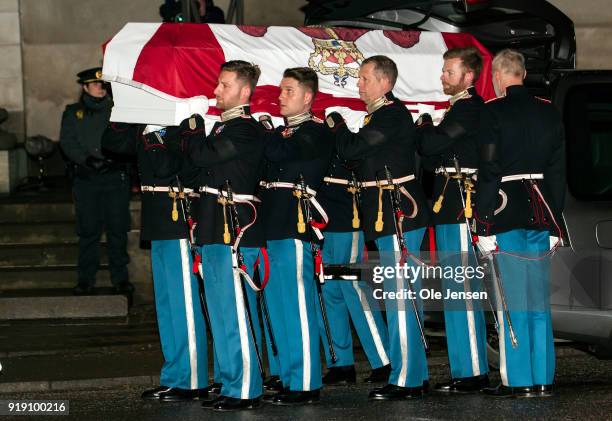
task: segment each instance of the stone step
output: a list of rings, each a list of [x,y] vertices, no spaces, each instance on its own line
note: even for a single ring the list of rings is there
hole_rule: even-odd
[[[48,222],[67,222],[74,221],[74,205],[70,202],[64,203],[18,203],[0,204],[0,223],[25,223]]]
[[[22,320],[45,319],[65,319],[126,317],[128,313],[128,299],[122,295],[112,295],[101,292],[97,295],[85,296],[73,296],[70,289],[51,289],[49,290],[28,290],[14,291],[14,296],[3,293],[0,297],[0,320]]]
[[[76,265],[79,251],[77,244],[69,243],[61,243],[57,244],[51,243],[46,244],[33,244],[5,246],[0,245],[0,268],[7,268],[15,269],[31,267],[63,267],[69,265]],[[106,243],[100,244],[100,262],[104,265],[107,261],[107,256]]]
[[[0,244],[7,245],[30,244],[59,243],[76,243],[77,239],[74,222],[46,222],[33,224],[27,223],[8,223],[0,224]]]
[[[6,291],[13,290],[44,288],[71,288],[75,286],[77,282],[77,274],[76,265],[64,265],[66,266],[44,267],[12,268],[0,268],[0,290]],[[103,264],[99,269],[96,276],[96,286],[111,286],[110,273],[106,264]]]
[[[23,224],[30,224],[56,222],[70,222],[74,223],[75,218],[74,209],[74,205],[70,200],[65,202],[49,203],[42,202],[24,203],[4,203],[0,202],[0,224],[16,223]],[[140,214],[141,202],[137,198],[130,202],[131,223],[134,228],[139,226],[140,222]]]

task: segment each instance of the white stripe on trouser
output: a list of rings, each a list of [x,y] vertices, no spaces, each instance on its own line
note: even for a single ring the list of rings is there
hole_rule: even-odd
[[[183,239],[179,240],[181,257],[181,263],[185,309],[185,313],[187,325],[189,359],[191,374],[190,382],[192,390],[200,388],[198,384],[197,349],[195,334],[195,329],[191,283],[191,276],[187,240]]]
[[[245,307],[245,297],[243,296],[241,282],[239,272],[236,270],[232,270],[235,296],[235,300],[240,341],[242,358],[242,376],[241,399],[248,399],[250,390],[250,358],[249,339],[247,330],[246,317],[245,312],[248,311]],[[237,262],[237,257],[233,250],[229,249],[232,256],[232,263],[233,267],[238,267]]]
[[[509,386],[507,372],[506,362],[505,341],[505,324],[504,313],[501,309],[497,311],[497,316],[499,328],[498,333],[499,357],[499,361],[500,365],[499,370],[501,379],[504,386]],[[496,301],[496,306],[500,302],[499,291],[496,282],[493,282],[493,286],[495,290]]]
[[[406,385],[406,381],[408,365],[407,322],[404,300],[397,300],[398,329],[401,354],[401,369],[398,378],[398,385],[403,387]],[[392,236],[394,251],[394,259],[400,251],[398,243],[398,238],[396,234]],[[398,292],[403,290],[403,280],[401,276],[396,275],[396,289]],[[409,278],[407,282],[411,281]]]
[[[373,317],[368,301],[359,285],[359,281],[353,281],[352,284],[356,292],[363,310],[365,318],[377,351],[383,365],[389,364],[389,359],[382,343],[378,329]],[[359,235],[359,230],[352,233],[351,253],[349,263],[356,263],[358,255]]]
[[[296,272],[297,286],[298,304],[302,339],[303,367],[303,390],[306,391],[310,390],[310,375],[311,370],[310,351],[310,343],[308,319],[303,278],[303,245],[301,241],[296,239],[294,240],[296,249]]]
[[[474,315],[473,304],[472,299],[466,299],[466,317],[468,326],[469,342],[473,375],[478,377],[481,373],[480,372],[478,348]],[[462,267],[467,267],[469,263],[468,242],[468,230],[466,224],[459,224],[460,232],[461,254]],[[466,293],[471,291],[468,278],[464,279],[464,290]]]

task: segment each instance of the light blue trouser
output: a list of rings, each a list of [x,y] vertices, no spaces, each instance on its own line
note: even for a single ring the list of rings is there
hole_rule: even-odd
[[[267,245],[270,262],[270,277],[265,292],[271,315],[272,326],[279,353],[279,374],[283,385],[293,391],[306,391],[319,389],[321,385],[321,366],[316,304],[316,286],[314,280],[314,266],[309,243],[295,239],[269,240]]]
[[[151,258],[157,317],[162,351],[164,359],[160,377],[160,385],[185,389],[197,389],[207,387],[208,381],[207,341],[206,327],[199,299],[198,283],[191,266],[192,260],[187,239],[178,240],[156,240],[151,242]]]
[[[552,384],[555,370],[555,357],[549,298],[549,257],[536,259],[540,256],[544,256],[549,249],[549,233],[545,231],[538,231],[519,229],[496,235],[497,243],[501,253],[497,256],[502,284],[505,293],[512,325],[519,344],[516,348],[512,347],[508,330],[508,322],[502,311],[497,311],[501,331],[499,336],[500,358],[500,374],[504,385],[513,387]],[[503,254],[507,252],[531,258],[531,261]]]
[[[486,352],[486,326],[482,302],[471,300],[453,300],[445,301],[445,328],[452,379],[476,376],[488,373],[488,366]],[[476,267],[469,230],[465,224],[449,224],[436,226],[436,242],[440,257],[440,266],[445,267]],[[474,278],[470,279],[461,276],[454,279],[443,279],[443,297],[447,290],[460,293],[467,292],[482,292],[482,280]]]
[[[386,325],[382,316],[381,309],[372,302],[372,288],[364,281],[331,280],[326,282],[322,287],[323,295],[327,313],[332,341],[337,358],[336,363],[332,363],[322,317],[319,310],[319,328],[325,353],[326,362],[328,367],[337,367],[354,365],[353,343],[350,325],[351,319],[372,368],[379,368],[390,363],[388,355],[388,334]],[[323,250],[323,263],[328,264],[345,264],[361,262],[364,245],[363,232],[358,231],[352,232],[326,232]]]
[[[421,387],[424,381],[428,380],[428,372],[426,356],[410,298],[402,299],[393,299],[387,298],[385,303],[389,336],[389,343],[391,366],[391,373],[388,383],[403,387]],[[380,255],[382,266],[389,267],[395,267],[400,261],[400,253],[395,234],[377,238],[376,242]],[[421,228],[403,233],[406,248],[411,253],[419,257],[421,243],[424,236],[425,228]],[[408,280],[402,276],[384,277],[384,292],[400,292],[408,290]],[[418,276],[412,285],[417,297],[421,288],[421,280]],[[407,266],[416,266],[413,260],[408,258],[406,262]],[[422,320],[422,303],[417,300]]]
[[[255,352],[255,346],[248,325],[241,278],[232,268],[231,246],[215,244],[201,246],[203,276],[208,308],[216,354],[219,362],[220,380],[223,385],[220,395],[243,399],[252,399],[263,395],[262,381]],[[259,249],[242,247],[241,251],[243,254],[248,273],[252,275],[254,263],[259,253]],[[245,285],[246,294],[249,304],[251,316],[254,326],[260,326],[256,310],[256,299],[254,291],[247,285]]]

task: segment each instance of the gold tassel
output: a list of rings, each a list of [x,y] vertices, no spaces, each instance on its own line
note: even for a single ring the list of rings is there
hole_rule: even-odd
[[[171,214],[172,221],[177,222],[178,220],[177,199],[176,201],[177,195],[175,192],[171,191],[169,192],[168,193],[169,197],[173,199],[173,204]]]
[[[444,195],[447,188],[448,183],[450,179],[449,175],[445,174],[446,179],[445,182],[443,189],[436,202],[434,203],[433,210],[434,213],[439,213],[441,209],[444,198]]]
[[[297,226],[297,231],[301,234],[306,232],[306,228],[302,209],[301,204],[302,192],[299,190],[293,190],[293,195],[298,199],[297,204],[298,219]]]
[[[472,196],[473,189],[473,183],[467,179],[464,181],[465,185],[466,194],[465,211],[465,217],[469,219],[473,217],[471,194]]]
[[[300,200],[298,200],[298,215],[297,230],[299,234],[305,233],[306,229],[304,220],[303,213]]]
[[[356,195],[354,191],[353,192],[352,202],[353,206],[353,211],[352,228],[357,229],[360,225],[360,221],[357,206],[356,199]]]
[[[383,187],[379,183],[378,187],[379,191],[378,200],[378,206],[377,219],[375,222],[375,231],[378,232],[382,232],[384,224],[383,219],[382,198],[383,191]]]
[[[218,200],[218,201],[222,206],[224,225],[224,229],[223,238],[224,244],[229,244],[231,240],[231,239],[228,226],[226,210],[227,199],[221,196],[220,196]]]

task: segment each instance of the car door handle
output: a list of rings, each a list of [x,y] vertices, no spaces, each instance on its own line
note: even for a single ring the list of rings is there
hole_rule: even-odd
[[[596,237],[597,243],[599,247],[608,249],[612,249],[612,220],[605,220],[603,221],[599,221],[596,225]]]

